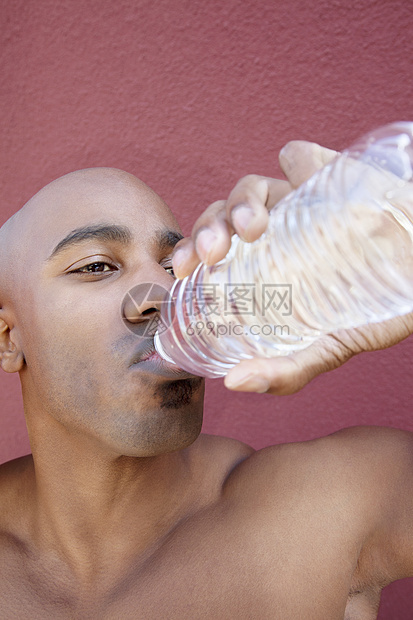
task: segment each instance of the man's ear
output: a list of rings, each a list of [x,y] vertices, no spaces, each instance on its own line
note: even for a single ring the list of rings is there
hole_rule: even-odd
[[[10,373],[17,372],[22,369],[24,362],[24,355],[20,348],[13,340],[9,326],[4,319],[0,317],[0,365],[3,370]]]

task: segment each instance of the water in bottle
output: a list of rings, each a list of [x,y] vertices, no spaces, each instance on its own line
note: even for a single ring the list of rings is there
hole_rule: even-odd
[[[212,268],[201,263],[191,276],[174,283],[169,301],[162,306],[162,329],[156,334],[155,345],[160,355],[192,373],[208,377],[223,376],[242,359],[285,355],[308,346],[322,334],[384,320],[413,310],[413,123],[402,122],[389,125],[369,134],[341,154],[271,210],[267,230],[256,242],[246,243],[234,234],[229,254]]]

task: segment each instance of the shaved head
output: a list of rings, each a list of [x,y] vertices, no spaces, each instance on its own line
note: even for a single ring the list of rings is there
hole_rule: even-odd
[[[16,214],[5,223],[0,229],[0,309],[7,302],[11,302],[11,294],[17,284],[17,266],[19,263],[19,250],[21,249],[19,245],[19,234],[15,222]]]
[[[69,173],[49,183],[36,194],[0,228],[0,306],[24,288],[24,274],[27,274],[27,260],[34,247],[38,247],[41,242],[50,243],[50,223],[65,225],[72,221],[74,230],[78,219],[88,207],[98,206],[104,196],[122,189],[123,193],[130,193],[139,189],[144,197],[160,199],[145,183],[129,173],[118,169],[101,167],[81,170]]]
[[[137,318],[137,330],[129,330],[122,315],[122,301],[129,290],[141,283],[156,283],[163,292],[172,286],[171,255],[174,245],[182,236],[176,220],[163,200],[143,182],[126,172],[109,168],[93,168],[70,173],[52,182],[41,190],[0,229],[0,327],[2,366],[7,372],[19,371],[26,411],[31,419],[31,428],[46,415],[83,436],[98,437],[121,454],[147,455],[181,448],[194,440],[200,432],[202,416],[203,381],[166,364],[158,358],[156,363],[145,363],[154,340],[146,340],[139,335],[148,319],[147,313]]]

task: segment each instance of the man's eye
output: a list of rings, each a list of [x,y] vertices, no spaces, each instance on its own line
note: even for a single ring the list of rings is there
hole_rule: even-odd
[[[96,262],[84,266],[73,271],[73,273],[97,273],[113,271],[113,267],[107,263],[103,262]]]
[[[174,273],[174,271],[172,265],[169,265],[164,267],[165,271],[171,275],[174,279],[176,277]]]

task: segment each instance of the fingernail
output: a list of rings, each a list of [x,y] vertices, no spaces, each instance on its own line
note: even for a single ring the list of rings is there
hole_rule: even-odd
[[[288,165],[290,167],[293,163],[291,158],[292,154],[291,150],[292,151],[290,143],[288,143],[280,150],[279,155],[279,159],[283,160],[284,165]]]
[[[185,251],[182,249],[177,249],[174,253],[172,257],[172,261],[174,269],[176,273],[180,272],[182,270],[182,266],[185,261]]]
[[[197,253],[203,262],[207,262],[214,248],[214,245],[217,238],[215,234],[209,229],[204,228],[197,235],[195,244]]]
[[[261,376],[254,373],[246,373],[248,374],[243,374],[234,377],[234,379],[231,378],[226,380],[226,386],[230,389],[241,389],[261,393],[267,392],[270,386],[268,380]]]
[[[251,223],[254,216],[254,213],[250,206],[246,204],[242,204],[235,207],[232,212],[232,218],[234,226],[241,235],[242,236],[248,229]]]

